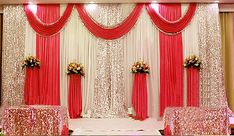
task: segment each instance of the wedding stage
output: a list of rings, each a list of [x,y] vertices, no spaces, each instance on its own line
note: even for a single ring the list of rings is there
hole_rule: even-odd
[[[70,119],[69,122],[70,125],[69,128],[74,131],[71,135],[132,135],[161,135],[159,131],[157,130],[163,130],[163,121],[159,121],[158,122],[156,118],[149,118],[143,121],[133,120],[135,119],[129,118],[125,118],[105,119],[94,119],[83,118],[79,119]]]
[[[223,57],[222,43],[220,23],[219,5],[215,3],[177,3],[173,4],[137,3],[122,4],[114,3],[109,4],[105,3],[77,3],[37,4],[28,3],[17,5],[3,5],[3,23],[2,92],[2,104],[7,107],[2,112],[3,133],[7,135],[35,135],[40,132],[44,135],[68,135],[68,129],[74,130],[72,135],[160,135],[159,130],[163,130],[168,135],[189,135],[218,134],[222,135],[229,134],[229,122],[228,118],[232,116],[232,112],[228,106],[226,91],[231,91],[225,88]]]

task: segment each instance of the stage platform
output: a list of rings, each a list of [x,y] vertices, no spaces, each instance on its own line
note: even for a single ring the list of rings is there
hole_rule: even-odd
[[[149,118],[143,121],[140,121],[129,118],[125,118],[105,119],[94,119],[86,118],[83,118],[79,119],[70,119],[69,122],[69,128],[75,131],[71,134],[74,135],[132,135],[130,136],[137,135],[161,135],[159,131],[157,130],[163,129],[163,121],[159,121],[158,122],[156,118]]]

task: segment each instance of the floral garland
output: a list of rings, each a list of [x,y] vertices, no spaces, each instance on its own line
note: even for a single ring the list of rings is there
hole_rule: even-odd
[[[149,68],[150,70],[149,65],[148,66],[145,62],[141,61],[138,61],[134,63],[131,69],[132,73],[136,74],[137,73],[145,73],[149,74]]]
[[[31,68],[35,67],[38,67],[39,69],[40,65],[40,60],[37,58],[33,56],[29,56],[25,58],[23,62],[22,68],[24,69],[26,67],[33,67]]]
[[[184,62],[184,67],[189,68],[191,67],[200,69],[201,67],[202,62],[200,61],[202,60],[198,59],[200,58],[194,55],[190,55],[192,56],[187,57]]]
[[[73,62],[71,64],[70,62],[67,68],[67,72],[68,76],[70,74],[81,74],[79,75],[84,76],[84,68],[82,64]]]

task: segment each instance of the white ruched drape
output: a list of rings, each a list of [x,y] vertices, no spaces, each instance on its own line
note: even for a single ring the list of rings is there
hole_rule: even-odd
[[[26,22],[26,26],[25,29],[26,27],[25,40],[25,53],[24,51],[25,56],[27,56],[31,55],[36,56],[36,32],[34,31],[33,30],[28,22]]]
[[[196,13],[193,18],[189,25],[182,31],[183,53],[183,59],[186,60],[184,59],[190,56],[193,55],[199,56],[198,37],[198,17],[199,15],[197,10]],[[188,105],[187,104],[187,73],[185,68],[184,70],[184,106]],[[187,10],[188,8],[188,5],[187,4],[183,4],[182,7],[182,11],[183,15]]]

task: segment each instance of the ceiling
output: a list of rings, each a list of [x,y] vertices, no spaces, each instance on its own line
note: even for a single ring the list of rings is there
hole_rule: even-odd
[[[0,0],[0,5],[7,4],[14,4],[31,3],[148,3],[152,2],[159,3],[195,3],[193,2],[200,3],[234,3],[234,0]]]

